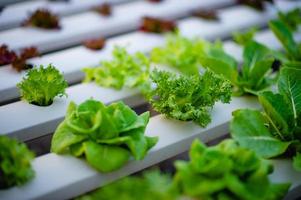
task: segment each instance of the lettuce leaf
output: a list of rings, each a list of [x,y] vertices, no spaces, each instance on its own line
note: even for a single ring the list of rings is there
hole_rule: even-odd
[[[150,77],[155,85],[155,88],[151,90],[149,94],[150,102],[155,110],[169,117],[184,121],[193,121],[203,127],[207,126],[211,119],[209,113],[216,101],[220,101],[227,104],[231,98],[231,86],[230,82],[218,75],[217,75],[210,71],[206,71],[203,75],[193,75],[187,76],[181,75],[177,76],[177,75],[169,72],[154,70]]]
[[[301,132],[300,124],[301,114],[300,108],[301,102],[300,93],[301,95],[301,70],[299,69],[285,67],[281,69],[278,84],[278,89],[279,93],[273,93],[269,91],[263,92],[259,94],[259,100],[264,110],[264,112],[246,109],[233,112],[234,117],[230,126],[232,137],[239,142],[240,145],[250,148],[260,155],[266,158],[269,158],[282,155],[287,151],[291,152],[292,156],[296,155],[294,163],[298,163],[301,140],[300,134]],[[297,171],[301,169],[300,167],[296,167]]]
[[[21,143],[14,139],[11,139],[5,136],[0,136],[0,189],[3,189],[15,186],[19,186],[24,184],[29,181],[34,177],[35,173],[32,168],[31,163],[35,156],[33,152],[29,150],[25,144]]]
[[[36,67],[28,71],[26,75],[21,82],[16,85],[20,90],[21,95],[22,99],[28,101],[29,103],[41,106],[47,106],[53,103],[55,97],[58,96],[60,97],[68,95],[65,92],[65,88],[67,87],[67,83],[62,74],[53,66],[50,64],[44,68],[44,66]]]
[[[272,171],[272,165],[262,159],[250,150],[239,146],[232,140],[226,140],[215,146],[211,147],[207,147],[196,139],[192,144],[190,151],[190,161],[175,161],[176,173],[174,179],[174,183],[180,193],[194,199],[238,199],[250,200],[259,199],[269,199],[274,188],[277,187],[279,192],[270,199],[279,199],[283,198],[289,188],[289,184],[274,184],[270,182],[268,176]]]
[[[113,51],[113,59],[110,61],[105,61],[101,62],[100,66],[88,68],[83,69],[86,75],[84,82],[88,82],[93,81],[97,84],[104,87],[111,87],[115,89],[119,90],[125,87],[132,88],[136,87],[143,92],[149,88],[148,82],[150,69],[150,62],[148,58],[142,53],[138,52],[133,55],[128,54],[126,50],[120,47],[116,47]]]
[[[67,114],[63,122],[57,128],[52,139],[51,147],[51,151],[58,154],[69,153],[77,157],[85,157],[88,163],[96,169],[102,172],[109,172],[120,168],[128,161],[131,155],[137,160],[143,159],[149,150],[157,143],[158,139],[157,137],[148,137],[144,135],[145,129],[149,119],[149,112],[144,113],[139,116],[132,110],[122,102],[117,102],[107,106],[98,101],[92,100],[88,100],[77,106],[75,103],[71,102],[68,109]]]

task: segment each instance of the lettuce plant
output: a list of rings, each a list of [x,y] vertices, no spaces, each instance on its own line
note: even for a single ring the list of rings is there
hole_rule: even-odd
[[[174,177],[174,183],[180,194],[190,197],[193,199],[220,200],[253,200],[257,199],[270,200],[278,200],[282,199],[288,190],[290,184],[274,184],[269,181],[268,175],[272,173],[273,167],[267,161],[262,159],[250,150],[239,146],[232,140],[226,140],[215,146],[211,147],[207,147],[196,139],[192,144],[189,155],[190,155],[190,161],[175,161],[176,173]]]
[[[244,46],[250,42],[251,41],[253,41],[254,37],[258,30],[258,28],[257,27],[253,27],[248,30],[244,32],[236,32],[232,33],[234,42],[235,42],[240,45],[243,46]]]
[[[23,22],[23,25],[26,26],[31,26],[46,29],[60,29],[59,19],[56,15],[52,14],[49,10],[43,9],[39,9],[30,15],[30,16],[27,20]]]
[[[28,71],[26,75],[21,82],[16,85],[20,90],[21,95],[22,99],[28,101],[29,103],[41,106],[47,106],[53,103],[54,98],[57,96],[62,96],[66,95],[65,90],[67,86],[67,82],[65,81],[64,77],[55,67],[50,64],[45,68],[42,66],[34,68]]]
[[[103,16],[108,16],[112,15],[112,8],[110,4],[108,3],[104,3],[100,5],[93,8],[94,11],[102,15]]]
[[[19,186],[24,184],[30,180],[34,177],[34,172],[31,166],[31,162],[34,157],[34,153],[27,148],[25,144],[21,143],[14,139],[11,139],[5,136],[0,136],[0,189],[8,188],[14,186]]]
[[[158,170],[154,171],[150,171],[144,172],[141,177],[136,176],[132,176],[126,177],[113,183],[103,187],[95,191],[77,198],[77,200],[114,200],[118,199],[125,200],[142,200],[142,196],[144,200],[174,200],[173,195],[169,191],[171,187],[172,180],[170,176],[166,174],[162,174]]]
[[[216,11],[214,10],[207,10],[203,9],[199,9],[194,11],[193,10],[192,14],[194,17],[198,17],[202,19],[213,21],[219,21],[219,18]]]
[[[93,50],[100,50],[104,48],[106,40],[105,42],[105,39],[102,37],[100,37],[98,38],[84,41],[83,45],[87,48]]]
[[[111,87],[119,90],[124,87],[131,88],[137,87],[143,91],[147,90],[148,86],[147,82],[149,78],[150,62],[148,58],[143,54],[139,52],[133,55],[128,54],[124,48],[116,47],[113,52],[113,59],[110,61],[105,61],[101,62],[100,66],[91,68],[87,68],[83,69],[86,75],[84,82],[96,81],[94,82],[101,86],[107,87]]]
[[[37,48],[33,46],[32,46],[30,47],[29,47],[22,49],[20,53],[12,63],[12,67],[19,72],[23,70],[26,70],[32,68],[32,65],[26,63],[27,59],[29,59],[35,57],[40,56],[40,54]]]
[[[236,0],[237,2],[237,3],[241,4],[246,5],[257,10],[262,11],[265,9],[265,4],[266,2],[273,3],[273,0]]]
[[[151,61],[155,63],[167,65],[176,69],[182,73],[191,75],[192,74],[198,74],[200,65],[199,60],[200,55],[204,50],[205,46],[209,45],[209,43],[203,40],[197,39],[191,40],[182,36],[178,34],[172,34],[167,37],[166,44],[163,46],[154,48],[151,53]]]
[[[193,121],[203,127],[207,126],[211,120],[209,112],[217,101],[221,101],[224,103],[228,103],[231,98],[231,83],[224,78],[209,71],[207,71],[202,75],[197,74],[188,76],[178,75],[168,72],[154,70],[150,77],[155,87],[149,93],[149,100],[155,110],[169,117],[184,121]]]
[[[175,31],[177,27],[175,22],[170,20],[164,20],[159,18],[149,17],[144,17],[142,20],[142,22],[140,28],[141,31],[153,33],[160,33],[173,32]]]
[[[301,10],[300,8],[296,8],[286,13],[282,12],[278,12],[278,19],[287,25],[288,28],[292,31],[296,31],[298,29],[298,25],[300,25],[301,23]]]
[[[263,112],[256,110],[252,110],[246,109],[238,110],[233,113],[234,118],[231,123],[231,133],[234,139],[238,141],[240,145],[252,149],[258,154],[266,158],[270,158],[282,155],[288,152],[291,153],[287,155],[293,156],[294,166],[297,170],[301,170],[301,108],[301,69],[297,69],[285,67],[280,70],[280,76],[278,82],[278,93],[274,93],[270,91],[263,92],[259,94],[259,100],[264,110]]]
[[[51,151],[59,154],[68,153],[73,155],[73,156],[85,158],[90,165],[101,172],[109,172],[120,168],[127,163],[132,155],[136,161],[144,158],[148,150],[156,144],[158,139],[157,137],[150,137],[144,136],[144,132],[149,119],[149,111],[138,116],[136,113],[127,106],[121,102],[113,103],[107,107],[100,102],[95,100],[88,100],[78,105],[72,102],[71,102],[68,108],[66,116],[63,122],[57,128],[52,139],[51,147]]]
[[[2,65],[11,64],[15,59],[16,61],[17,56],[15,52],[11,50],[9,50],[8,46],[3,44],[3,45],[0,46],[0,66]]]
[[[280,20],[273,20],[269,22],[269,26],[270,28],[281,43],[286,53],[286,55],[289,61],[293,62],[297,62],[300,63],[301,61],[301,49],[300,44],[297,43],[294,38],[293,33],[288,25],[284,22]]]
[[[200,62],[204,68],[208,68],[218,74],[222,75],[229,80],[230,80],[234,87],[234,94],[239,96],[247,93],[256,95],[260,91],[265,90],[271,86],[275,81],[275,77],[272,73],[272,67],[275,60],[275,52],[271,50],[265,46],[254,41],[250,41],[244,46],[243,55],[243,63],[241,68],[241,72],[239,72],[238,67],[238,62],[232,57],[226,53],[224,51],[222,48],[217,48],[214,46],[209,46],[204,53],[200,56]]]

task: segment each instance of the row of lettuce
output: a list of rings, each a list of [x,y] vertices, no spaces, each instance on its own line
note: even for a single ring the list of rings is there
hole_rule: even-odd
[[[147,198],[174,199],[184,196],[203,199],[281,199],[289,189],[289,184],[271,184],[268,177],[273,167],[264,159],[282,156],[293,158],[293,164],[296,170],[301,170],[301,47],[294,39],[293,34],[297,29],[296,10],[286,14],[281,13],[279,19],[270,22],[270,28],[282,44],[285,52],[273,50],[253,40],[254,30],[241,34],[235,34],[235,41],[243,46],[243,62],[238,61],[225,52],[221,42],[212,43],[204,40],[184,38],[178,34],[169,35],[165,45],[152,50],[149,58],[142,53],[128,54],[125,49],[117,47],[113,52],[113,60],[104,61],[98,66],[83,69],[86,74],[85,82],[92,81],[101,86],[117,89],[130,88],[139,90],[155,110],[169,117],[183,121],[193,121],[205,128],[211,121],[210,112],[216,102],[230,103],[231,96],[256,95],[264,110],[241,109],[234,112],[230,127],[232,140],[226,140],[216,146],[207,148],[197,140],[192,144],[189,162],[177,161],[175,166],[177,170],[173,178],[169,179],[166,175],[146,175],[142,178],[130,177],[105,187],[99,191],[83,198],[102,199],[113,199],[117,194],[129,199],[135,196],[143,195]],[[142,160],[150,149],[156,145],[158,138],[145,136],[144,133],[149,120],[149,112],[138,115],[130,108],[120,101],[107,106],[96,100],[90,99],[78,105],[70,103],[64,120],[57,128],[52,139],[51,151],[60,154],[69,154],[86,160],[92,167],[101,172],[111,172],[121,168],[132,158]],[[66,95],[65,90],[67,85],[63,75],[50,64],[46,69],[42,66],[29,70],[22,82],[18,84],[22,98],[33,104],[44,106],[50,105],[57,96]],[[30,162],[35,156],[25,146],[14,140],[1,136],[0,187],[5,188],[23,184],[34,177]],[[152,71],[153,63],[172,67],[167,71],[160,70],[160,66]],[[143,186],[142,190],[132,190],[136,184]]]

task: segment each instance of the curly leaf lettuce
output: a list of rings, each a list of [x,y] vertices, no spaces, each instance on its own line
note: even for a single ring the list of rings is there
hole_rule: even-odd
[[[289,184],[274,184],[270,182],[268,176],[272,171],[272,166],[266,161],[257,156],[254,152],[239,146],[232,140],[226,140],[215,146],[211,147],[207,147],[196,139],[192,144],[190,151],[190,161],[178,161],[175,163],[176,169],[176,173],[174,179],[174,184],[178,189],[179,193],[194,199],[220,199],[243,200],[266,199],[282,199],[286,193],[289,187]],[[277,189],[277,193],[273,192]]]
[[[41,106],[47,106],[53,103],[54,98],[57,96],[61,97],[65,95],[66,97],[65,88],[67,87],[67,83],[64,78],[64,76],[51,64],[44,68],[44,66],[36,67],[28,71],[26,75],[21,82],[16,85],[20,90],[21,95],[22,99],[28,101],[29,103]]]
[[[83,70],[86,75],[84,82],[88,82],[93,81],[100,86],[109,87],[120,90],[124,87],[131,88],[137,87],[143,91],[147,90],[149,86],[147,81],[149,78],[150,62],[148,58],[143,54],[139,52],[133,55],[128,54],[124,48],[116,47],[113,52],[113,59],[110,61],[105,61],[101,62],[100,66],[91,68],[84,68]]]
[[[149,119],[149,112],[144,113],[139,116],[132,110],[122,102],[112,103],[111,105],[107,106],[98,101],[92,100],[88,100],[79,105],[72,102],[70,104],[64,121],[57,128],[52,139],[51,147],[51,151],[58,154],[69,153],[77,157],[84,157],[90,165],[99,171],[104,172],[108,172],[121,168],[129,159],[132,155],[136,160],[140,160],[144,158],[148,150],[156,144],[158,139],[157,137],[148,137],[144,135],[144,132]]]
[[[188,76],[178,75],[168,72],[154,70],[150,77],[155,85],[155,88],[151,90],[149,94],[150,102],[155,110],[169,117],[184,121],[193,121],[203,127],[207,126],[211,120],[209,111],[217,101],[221,101],[224,103],[228,103],[231,98],[231,85],[229,81],[210,71],[206,71],[203,75],[194,75]]]
[[[200,65],[199,60],[200,54],[204,51],[204,47],[210,44],[202,40],[197,39],[193,40],[183,37],[178,34],[168,35],[166,43],[163,47],[157,47],[152,50],[151,55],[151,61],[155,63],[167,65],[176,69],[185,74],[198,74]]]
[[[238,110],[233,113],[234,117],[230,127],[233,138],[239,142],[242,146],[247,147],[253,150],[258,154],[266,158],[269,158],[281,155],[289,150],[295,155],[294,162],[295,169],[301,169],[299,154],[301,151],[301,139],[300,135],[301,131],[301,125],[300,121],[301,117],[301,101],[300,97],[301,91],[301,70],[292,68],[285,67],[280,70],[280,76],[278,82],[278,89],[279,93],[273,93],[269,91],[263,92],[259,94],[259,100],[265,112],[261,112],[254,110]]]
[[[29,181],[33,178],[35,173],[32,168],[31,163],[35,155],[27,148],[25,144],[21,143],[14,139],[9,138],[4,136],[0,136],[0,189],[9,188],[9,187],[18,186],[22,185]]]

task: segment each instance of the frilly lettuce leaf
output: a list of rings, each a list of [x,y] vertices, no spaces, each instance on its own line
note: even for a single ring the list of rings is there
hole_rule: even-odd
[[[245,200],[264,199],[279,199],[283,198],[287,191],[290,184],[272,184],[269,180],[268,176],[272,171],[272,166],[264,160],[259,157],[252,151],[238,146],[233,140],[225,140],[216,146],[208,147],[196,140],[192,144],[190,152],[190,161],[178,161],[175,163],[176,169],[176,173],[174,179],[174,184],[178,189],[179,193],[194,199],[241,199]],[[276,194],[271,198],[271,193],[277,186],[280,192]]]
[[[9,188],[9,187],[18,186],[22,185],[29,181],[33,178],[35,173],[32,168],[31,163],[34,157],[34,153],[27,148],[25,144],[21,143],[14,139],[11,139],[5,136],[0,136],[0,189]]]
[[[149,75],[150,63],[149,59],[143,54],[139,52],[133,55],[128,54],[126,50],[120,47],[116,47],[113,51],[113,59],[110,61],[105,61],[101,62],[100,66],[93,67],[89,68],[84,68],[83,70],[86,75],[84,82],[88,82],[93,81],[100,86],[109,87],[120,90],[124,87],[131,88],[137,87],[143,91],[148,89],[149,85],[148,84]]]
[[[210,71],[206,71],[203,75],[194,75],[188,76],[178,75],[168,72],[154,70],[151,76],[152,80],[156,87],[149,93],[150,102],[155,110],[169,117],[184,121],[193,121],[203,127],[205,127],[211,120],[209,113],[216,101],[221,101],[225,103],[229,103],[231,96],[231,86],[230,82]]]
[[[61,97],[62,96],[67,96],[65,92],[65,88],[67,87],[67,83],[64,78],[64,77],[55,67],[50,64],[45,68],[41,65],[40,67],[36,67],[28,71],[28,72],[21,82],[16,85],[20,90],[21,95],[22,99],[28,101],[29,103],[41,106],[47,106],[53,103],[54,98],[57,96]]]
[[[108,172],[118,169],[126,163],[131,155],[137,160],[143,159],[147,153],[147,151],[157,143],[158,137],[148,137],[144,135],[145,128],[149,120],[149,112],[144,113],[139,116],[132,110],[122,102],[112,103],[111,105],[107,106],[98,101],[92,100],[88,100],[77,106],[77,105],[72,102],[70,104],[64,121],[59,125],[52,138],[51,151],[57,153],[70,153],[77,157],[84,156],[89,164],[101,172]]]

